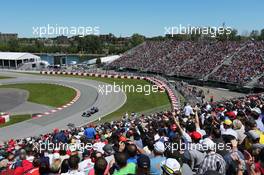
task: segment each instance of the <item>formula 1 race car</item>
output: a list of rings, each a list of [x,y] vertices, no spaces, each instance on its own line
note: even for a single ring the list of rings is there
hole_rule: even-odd
[[[100,110],[96,107],[92,107],[91,109],[85,112],[83,112],[82,117],[89,117],[99,111]]]

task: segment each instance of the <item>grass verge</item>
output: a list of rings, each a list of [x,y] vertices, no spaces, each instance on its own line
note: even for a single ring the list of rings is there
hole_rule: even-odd
[[[6,123],[2,124],[0,124],[0,128],[7,127],[5,126],[13,125],[13,124],[21,122],[26,120],[31,119],[31,115],[27,114],[23,114],[25,115],[18,115],[10,116],[10,121]]]
[[[151,92],[148,96],[147,94],[146,96],[144,92],[137,93],[139,92],[126,92],[127,100],[125,104],[120,108],[116,111],[102,118],[101,122],[111,121],[119,119],[127,112],[129,113],[133,112],[140,113],[144,113],[144,111],[147,111],[152,110],[161,106],[170,105],[169,100],[167,94],[164,92]],[[125,79],[118,79],[108,78],[110,79],[102,78],[91,78],[93,79],[111,84],[115,83],[117,85],[131,85],[135,86],[135,87],[139,85],[143,87],[151,84],[148,82],[143,80]]]
[[[170,106],[170,102],[168,97],[166,93],[164,92],[150,93],[150,95],[145,95],[144,92],[140,93],[134,92],[126,92],[127,100],[123,106],[121,107],[116,111],[102,118],[101,122],[111,121],[120,119],[126,112],[130,113],[132,112],[141,113],[145,113],[145,111],[150,111],[154,110],[154,111],[158,108],[162,107],[162,109],[168,109]],[[146,85],[150,85],[150,83],[144,80],[128,79],[124,79],[93,77],[86,76],[70,75],[45,75],[48,76],[64,77],[79,78],[93,80],[99,81],[111,84],[122,85],[132,85],[136,86],[139,85],[143,86]]]
[[[0,75],[0,79],[6,79],[13,78],[13,77],[1,76]]]

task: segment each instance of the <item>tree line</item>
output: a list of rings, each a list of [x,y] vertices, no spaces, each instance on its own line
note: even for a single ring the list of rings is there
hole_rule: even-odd
[[[109,34],[108,37],[104,38],[100,36],[94,35],[89,35],[82,37],[75,36],[70,38],[65,38],[61,41],[60,37],[54,38],[22,38],[14,39],[7,41],[0,41],[0,51],[20,52],[43,53],[76,53],[99,54],[119,54],[124,52],[142,43],[147,40],[162,40],[171,39],[183,41],[186,40],[198,41],[201,39],[227,41],[225,40],[236,41],[240,41],[249,39],[260,40],[264,40],[264,29],[260,30],[252,30],[249,35],[239,35],[237,29],[233,29],[230,33],[225,32],[221,35],[216,32],[216,37],[213,38],[209,36],[194,33],[190,34],[177,34],[173,36],[167,35],[163,36],[151,37],[146,37],[142,35],[138,34],[134,34],[130,37],[123,38],[114,36],[113,34]],[[48,40],[53,42],[53,44],[48,44],[44,43]]]

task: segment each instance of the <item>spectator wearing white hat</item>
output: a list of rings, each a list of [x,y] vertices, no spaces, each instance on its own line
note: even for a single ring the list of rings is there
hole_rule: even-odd
[[[237,119],[233,121],[233,127],[234,129],[237,133],[238,139],[237,137],[239,144],[243,144],[242,143],[244,140],[246,136],[245,133],[245,128],[241,121]]]
[[[161,162],[162,172],[163,175],[179,175],[183,174],[181,172],[181,166],[179,162],[176,159],[170,158],[167,159]]]
[[[251,112],[251,117],[253,117],[256,122],[257,126],[258,129],[262,132],[264,132],[264,125],[262,121],[261,110],[258,108],[256,107],[252,109]]]
[[[60,169],[61,163],[62,162],[60,156],[60,154],[58,153],[54,153],[53,155],[53,159],[51,165],[51,167],[50,168],[53,173],[58,173]]]
[[[154,153],[154,157],[150,159],[150,165],[151,163],[150,170],[150,174],[155,175],[160,175],[162,172],[160,164],[162,161],[166,160],[166,158],[163,154],[165,151],[165,146],[163,142],[162,142],[159,141],[154,144],[154,148],[153,153]]]

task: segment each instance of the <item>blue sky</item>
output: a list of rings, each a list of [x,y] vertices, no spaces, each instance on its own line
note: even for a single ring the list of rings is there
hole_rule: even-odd
[[[42,1],[32,0],[10,0],[1,2],[0,11],[0,32],[11,32],[18,33],[20,37],[29,37],[33,36],[33,31],[32,27],[49,25],[70,26],[100,26],[100,33],[112,33],[118,36],[127,36],[134,33],[138,33],[150,36],[163,35],[165,31],[163,27],[184,25],[201,26],[220,26],[224,21],[227,26],[238,29],[240,33],[254,29],[260,29],[264,28],[264,14],[263,10],[264,4],[263,0],[198,0],[108,0],[46,0]]]

